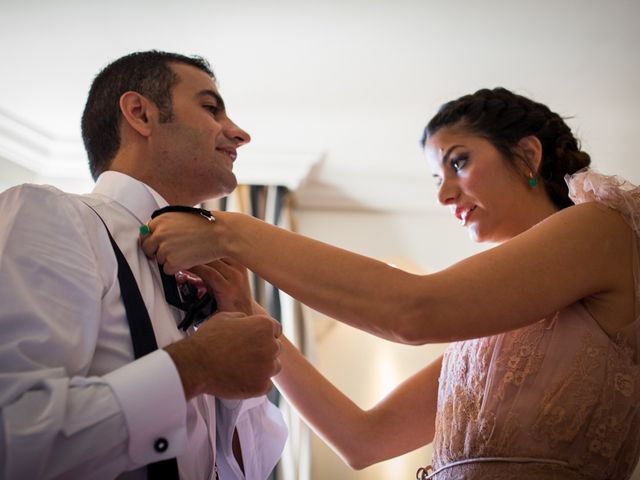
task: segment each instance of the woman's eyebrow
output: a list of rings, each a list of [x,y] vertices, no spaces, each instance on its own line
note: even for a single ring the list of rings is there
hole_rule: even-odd
[[[460,144],[456,144],[448,148],[443,157],[442,161],[442,165],[443,165],[447,162],[449,157],[454,149],[464,146]]]

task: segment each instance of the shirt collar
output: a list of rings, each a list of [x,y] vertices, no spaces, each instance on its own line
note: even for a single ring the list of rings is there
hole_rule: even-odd
[[[149,186],[142,182],[128,175],[114,171],[105,171],[99,177],[92,192],[104,195],[116,201],[122,205],[134,215],[141,223],[145,223],[150,219],[151,215],[155,210],[167,206],[168,202],[157,192]]]

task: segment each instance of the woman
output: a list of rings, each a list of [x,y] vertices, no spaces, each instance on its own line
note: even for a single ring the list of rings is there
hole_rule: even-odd
[[[341,321],[387,339],[405,343],[452,342],[444,356],[406,381],[373,409],[363,412],[323,379],[285,340],[278,385],[318,432],[355,468],[396,456],[434,441],[433,469],[419,470],[418,477],[442,479],[465,478],[630,478],[640,452],[640,384],[638,303],[640,296],[635,279],[639,270],[638,249],[640,191],[618,180],[583,169],[591,163],[563,120],[547,107],[501,88],[480,91],[445,104],[424,130],[423,144],[428,162],[439,185],[438,199],[465,225],[474,240],[495,242],[499,245],[434,274],[416,276],[376,261],[282,230],[240,214],[217,212],[215,224],[192,215],[167,214],[150,222],[151,234],[143,239],[143,248],[171,273],[225,257],[233,258],[302,302]],[[218,280],[233,277],[233,261],[213,262]]]

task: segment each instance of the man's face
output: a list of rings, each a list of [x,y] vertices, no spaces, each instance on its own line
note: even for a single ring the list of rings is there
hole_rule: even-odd
[[[164,187],[163,193],[170,203],[194,204],[213,198],[223,196],[233,191],[237,184],[233,169],[237,149],[250,141],[250,136],[231,121],[226,112],[224,104],[211,77],[197,68],[186,64],[174,63],[169,66],[178,76],[179,80],[172,90],[172,121],[157,124],[157,133],[152,140],[153,155],[156,172]]]

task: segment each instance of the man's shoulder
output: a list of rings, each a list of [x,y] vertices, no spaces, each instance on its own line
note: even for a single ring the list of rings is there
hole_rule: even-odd
[[[80,194],[64,191],[54,185],[25,183],[11,187],[0,193],[0,202],[5,203],[23,202],[36,205],[45,208],[52,203],[58,205],[64,203],[74,204],[87,198],[95,197],[95,194]]]
[[[0,194],[0,210],[5,218],[14,215],[22,217],[56,216],[61,219],[65,217],[78,215],[78,206],[83,196],[64,191],[52,185],[36,184],[30,184],[26,183],[9,188]]]
[[[78,235],[87,235],[87,229],[91,230],[95,229],[92,217],[98,218],[85,204],[99,203],[99,200],[89,195],[83,195],[66,192],[52,185],[30,184],[22,184],[8,189],[0,194],[0,221],[6,229],[15,229],[19,231],[26,229],[34,233],[45,234],[49,231],[48,236],[56,236],[56,231],[72,237],[76,231]]]
[[[29,197],[52,198],[69,195],[67,193],[52,185],[25,183],[11,187],[0,193],[0,198],[18,198]]]
[[[66,201],[67,193],[51,185],[24,184],[12,187],[0,193],[0,210],[5,220],[13,215],[21,216],[28,215],[40,215],[45,213],[49,214],[59,211],[61,203]]]

